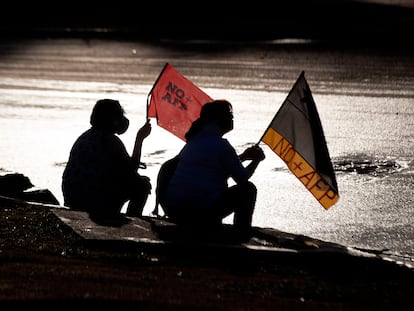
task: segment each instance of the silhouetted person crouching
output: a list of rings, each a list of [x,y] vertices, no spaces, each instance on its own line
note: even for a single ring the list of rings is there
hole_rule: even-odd
[[[140,163],[143,140],[151,133],[151,126],[148,120],[137,132],[136,139],[132,156],[129,155],[123,143],[118,136],[126,132],[129,126],[129,120],[125,117],[123,108],[117,100],[107,99],[101,99],[95,104],[90,117],[91,128],[84,132],[75,142],[71,150],[68,162],[62,176],[62,190],[64,198],[64,205],[72,209],[88,212],[93,220],[100,221],[115,219],[120,216],[123,205],[130,200],[126,214],[130,216],[140,216],[151,190],[151,184],[149,178],[138,173]]]
[[[191,127],[186,134],[186,144],[180,152],[177,166],[166,189],[165,199],[162,203],[163,208],[170,219],[178,223],[189,224],[194,226],[203,225],[209,227],[222,223],[222,219],[234,213],[234,225],[241,233],[248,234],[251,228],[252,218],[256,201],[257,191],[255,185],[248,180],[253,174],[258,165],[265,157],[264,153],[259,146],[249,147],[239,156],[228,140],[221,137],[233,129],[233,119],[232,106],[227,100],[216,100],[203,105],[199,118],[193,122]],[[227,180],[231,177],[237,183],[229,188]],[[242,163],[247,160],[252,160],[245,168]]]

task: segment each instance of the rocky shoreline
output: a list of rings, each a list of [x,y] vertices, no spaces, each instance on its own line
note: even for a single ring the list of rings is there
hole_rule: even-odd
[[[204,309],[225,310],[340,310],[374,309],[379,310],[410,310],[414,305],[411,298],[414,293],[414,269],[372,256],[350,256],[340,252],[310,252],[302,249],[298,252],[262,253],[258,252],[240,253],[229,251],[201,249],[174,250],[160,247],[129,247],[115,240],[109,243],[92,239],[87,241],[53,213],[54,204],[34,203],[1,195],[0,200],[1,243],[0,248],[0,306],[27,306],[38,305],[44,307],[108,306],[137,307],[147,310]]]

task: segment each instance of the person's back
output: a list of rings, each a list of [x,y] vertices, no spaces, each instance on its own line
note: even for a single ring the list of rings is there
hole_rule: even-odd
[[[93,209],[101,209],[103,213],[107,209],[112,209],[117,210],[122,208],[122,198],[119,193],[122,193],[123,184],[127,184],[125,181],[132,178],[132,176],[127,176],[133,173],[133,168],[129,164],[129,156],[122,143],[119,138],[109,132],[93,128],[91,128],[81,135],[73,145],[68,162],[63,174],[63,184],[65,205],[77,210],[89,211]]]
[[[176,170],[170,182],[168,190],[168,196],[172,202],[177,202],[178,205],[201,209],[206,208],[216,200],[220,194],[228,188],[228,177],[233,176],[239,180],[248,180],[248,176],[246,171],[239,160],[235,150],[226,139],[222,138],[218,127],[214,124],[210,124],[201,129],[199,133],[186,144],[180,154],[180,160]]]

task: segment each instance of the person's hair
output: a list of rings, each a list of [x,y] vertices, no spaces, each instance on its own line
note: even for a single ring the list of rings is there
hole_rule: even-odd
[[[120,123],[124,122],[124,110],[120,104],[118,100],[108,99],[99,99],[93,108],[90,118],[90,123],[93,127],[114,132],[117,132],[119,127],[120,127]]]
[[[200,117],[193,122],[190,128],[185,135],[187,141],[194,137],[203,127],[206,124],[210,123],[214,123],[218,125],[223,132],[227,132],[233,128],[229,128],[229,120],[232,121],[232,106],[230,102],[226,100],[214,100],[203,105],[200,113]]]

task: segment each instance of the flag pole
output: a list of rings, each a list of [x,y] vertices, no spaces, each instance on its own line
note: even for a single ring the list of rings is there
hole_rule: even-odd
[[[149,99],[155,87],[162,75],[165,70],[169,64],[170,63],[166,62],[160,73],[154,83],[150,91],[147,96],[147,101],[146,118],[148,121],[149,117],[148,119],[149,104]]]
[[[269,124],[258,141],[255,145],[256,146],[258,146],[262,140],[266,133],[268,131],[272,124],[274,119],[276,118],[280,111],[280,108],[277,113],[276,113],[274,117],[269,123]],[[283,104],[293,91],[298,83],[301,77],[304,76],[304,71],[302,71],[298,77],[294,84],[290,90],[284,101],[283,100],[281,107]]]

